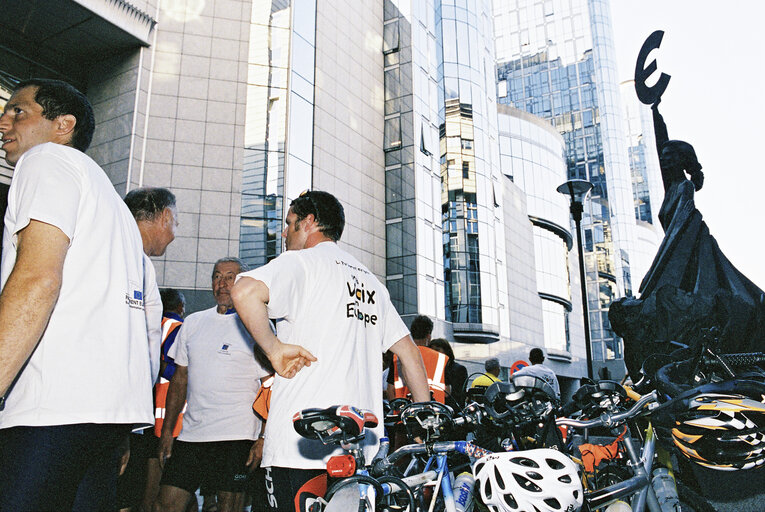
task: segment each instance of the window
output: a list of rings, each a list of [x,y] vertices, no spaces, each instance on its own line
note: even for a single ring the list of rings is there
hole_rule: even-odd
[[[388,119],[385,120],[384,135],[384,150],[387,151],[400,148],[401,144],[401,131],[400,118],[399,116]]]
[[[399,51],[400,47],[399,24],[397,19],[394,20],[384,25],[383,41],[383,53],[387,55],[387,54]]]

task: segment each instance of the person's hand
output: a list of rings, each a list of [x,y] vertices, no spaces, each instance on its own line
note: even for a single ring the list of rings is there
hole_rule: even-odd
[[[158,457],[161,469],[164,469],[165,462],[171,457],[172,451],[172,447],[174,439],[171,433],[167,434],[163,433],[159,441]]]
[[[123,475],[127,467],[129,461],[130,455],[130,445],[129,441],[130,437],[127,435],[121,444],[120,448],[121,454],[119,462],[119,470],[118,474],[119,476]]]
[[[280,343],[267,355],[275,371],[281,376],[285,378],[292,378],[304,367],[318,360],[311,353],[302,346],[291,344]]]
[[[254,471],[259,466],[262,459],[264,442],[264,438],[260,438],[255,440],[250,450],[248,458],[246,464],[249,472]]]

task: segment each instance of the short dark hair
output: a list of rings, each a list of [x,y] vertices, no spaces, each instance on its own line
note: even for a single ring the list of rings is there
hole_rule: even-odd
[[[149,221],[153,220],[167,208],[176,206],[176,199],[174,194],[167,189],[158,187],[154,188],[147,187],[132,190],[125,196],[124,200],[134,217],[136,221]]]
[[[433,348],[445,354],[449,357],[449,363],[452,363],[454,360],[454,353],[452,348],[450,344],[446,339],[442,338],[435,338],[430,341],[428,345],[429,348]]]
[[[545,357],[544,352],[539,348],[532,348],[529,354],[529,359],[532,364],[540,364],[544,361]]]
[[[183,305],[184,307],[186,302],[184,295],[179,290],[170,288],[160,289],[160,294],[164,313],[171,312],[176,312],[180,310]]]
[[[219,259],[215,262],[212,273],[211,277],[214,276],[215,270],[219,264],[229,262],[237,263],[240,268],[240,273],[245,272],[249,270],[249,266],[242,260],[240,258],[231,256],[227,256]]]
[[[423,339],[432,334],[433,328],[433,323],[431,319],[427,316],[423,315],[417,315],[413,320],[410,329],[411,335],[413,339]]]
[[[327,192],[315,190],[310,190],[303,193],[291,202],[290,208],[297,217],[298,222],[302,220],[309,214],[313,214],[321,232],[330,239],[336,242],[339,240],[343,232],[345,223],[344,208],[335,196]]]
[[[491,358],[486,360],[484,366],[486,372],[494,373],[498,375],[500,373],[501,369],[500,363],[498,358]]]
[[[71,140],[71,146],[83,152],[87,150],[91,142],[95,128],[95,119],[92,106],[85,95],[68,83],[58,80],[38,78],[21,81],[15,88],[15,92],[27,87],[36,87],[35,100],[42,108],[42,115],[49,120],[53,120],[62,115],[73,115],[76,121]]]

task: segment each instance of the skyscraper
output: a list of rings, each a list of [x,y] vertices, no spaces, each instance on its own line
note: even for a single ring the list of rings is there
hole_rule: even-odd
[[[604,361],[621,357],[621,341],[612,331],[606,315],[612,299],[633,292],[630,259],[636,243],[632,185],[613,48],[608,0],[573,0],[569,2],[554,2],[550,0],[494,0],[494,15],[497,67],[498,101],[550,120],[565,139],[568,178],[588,179],[594,186],[590,199],[585,206],[583,223],[589,311],[594,360]]]

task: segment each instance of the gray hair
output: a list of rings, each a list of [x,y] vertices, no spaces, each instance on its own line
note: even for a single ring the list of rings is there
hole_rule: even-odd
[[[500,364],[498,358],[491,358],[485,361],[485,371],[488,372],[499,374],[501,369]]]
[[[174,194],[166,188],[156,187],[147,187],[132,190],[125,196],[124,200],[134,217],[136,221],[152,221],[167,208],[171,208],[176,206],[176,199]]]
[[[238,264],[240,268],[240,272],[245,272],[250,270],[249,266],[242,260],[240,258],[231,256],[227,256],[219,259],[215,262],[212,273],[211,277],[213,277],[216,269],[218,265],[222,263],[233,262]]]

